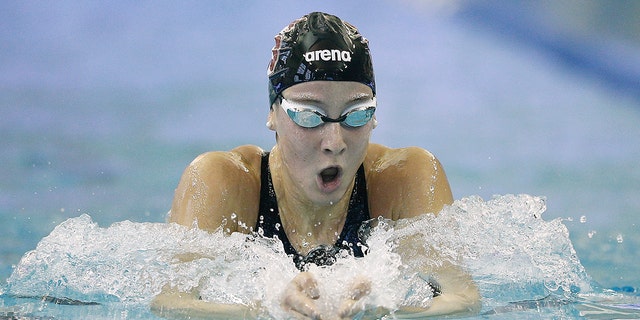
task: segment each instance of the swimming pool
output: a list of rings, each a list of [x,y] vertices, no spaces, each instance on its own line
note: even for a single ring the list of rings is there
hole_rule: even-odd
[[[462,198],[436,216],[430,215],[399,222],[379,220],[371,230],[363,229],[367,236],[368,254],[363,258],[344,257],[330,267],[311,267],[309,271],[315,275],[320,283],[320,309],[330,310],[341,304],[343,285],[355,276],[365,276],[372,281],[372,292],[362,303],[394,310],[399,305],[428,306],[432,292],[422,278],[408,266],[414,263],[430,264],[421,256],[402,261],[393,248],[404,239],[413,239],[417,247],[441,252],[441,259],[458,265],[471,272],[483,296],[482,315],[507,318],[529,316],[561,317],[588,316],[594,314],[633,318],[640,316],[640,296],[598,288],[581,264],[569,238],[567,229],[560,219],[546,221],[542,218],[546,208],[545,199],[526,195],[504,195],[485,201],[478,197]],[[197,287],[202,300],[224,303],[253,305],[260,300],[260,318],[287,318],[280,308],[280,293],[298,272],[279,241],[237,234],[225,236],[220,232],[213,234],[172,224],[122,221],[103,229],[86,214],[59,225],[31,251],[24,256],[9,279],[3,297],[11,306],[2,312],[30,316],[76,317],[80,316],[156,318],[149,310],[149,302],[167,286],[186,293]]]
[[[8,26],[1,35],[15,50],[3,51],[0,132],[3,137],[0,174],[0,241],[0,279],[25,280],[26,288],[3,286],[2,312],[32,315],[36,317],[152,318],[145,304],[151,292],[122,286],[142,283],[122,274],[125,270],[100,249],[78,259],[86,264],[65,270],[81,273],[83,267],[111,267],[116,273],[95,292],[82,291],[89,283],[80,276],[72,286],[58,285],[59,275],[42,271],[39,279],[16,275],[21,257],[41,243],[84,233],[87,239],[72,238],[58,251],[44,254],[51,258],[77,255],[78,245],[105,235],[145,230],[147,241],[166,233],[187,238],[187,232],[166,230],[162,223],[180,173],[189,161],[201,152],[252,143],[269,148],[274,141],[270,131],[263,129],[266,116],[264,81],[265,53],[281,24],[312,9],[305,5],[284,3],[278,19],[264,18],[265,4],[242,7],[228,3],[181,8],[135,5],[124,9],[107,5],[62,3],[55,6],[3,4]],[[444,164],[456,197],[477,213],[494,212],[494,229],[484,226],[485,238],[495,240],[512,235],[514,244],[527,243],[513,230],[528,230],[506,214],[507,203],[484,210],[494,194],[510,205],[521,204],[523,197],[545,196],[547,209],[540,220],[529,221],[540,228],[554,228],[555,241],[540,240],[538,248],[552,249],[558,240],[564,245],[552,267],[565,264],[574,268],[549,282],[541,266],[524,269],[525,261],[537,261],[523,248],[513,255],[522,261],[504,260],[499,272],[482,269],[484,258],[464,257],[486,296],[484,312],[526,309],[522,317],[580,317],[577,301],[611,299],[620,306],[637,303],[640,234],[637,217],[640,207],[639,131],[640,105],[637,99],[562,65],[542,52],[469,25],[388,3],[366,9],[378,17],[376,23],[355,14],[363,8],[329,2],[325,10],[349,17],[371,40],[380,90],[377,128],[372,140],[395,147],[417,144],[434,152]],[[68,305],[13,295],[64,294],[60,296],[83,301],[99,301],[99,305],[73,305],[73,300],[58,300]],[[570,285],[558,295],[553,284],[562,280],[581,288],[579,293]],[[506,254],[508,248],[496,244],[497,253],[480,246],[476,253]],[[125,254],[132,268],[142,255],[136,249]],[[194,241],[213,242],[216,236],[192,235]],[[520,282],[509,279],[517,269],[525,276]],[[161,256],[161,243],[145,254]],[[56,228],[70,230],[68,235],[50,234]],[[510,194],[531,195],[506,201]],[[254,21],[259,25],[237,24],[238,20]],[[462,239],[447,238],[440,241],[466,243]],[[132,235],[115,240],[122,246]],[[256,38],[249,48],[243,39]],[[508,312],[492,316],[511,318]]]

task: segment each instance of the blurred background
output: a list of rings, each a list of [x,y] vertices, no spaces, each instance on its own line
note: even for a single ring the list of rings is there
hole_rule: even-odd
[[[291,21],[313,10],[333,13],[356,25],[371,43],[378,87],[378,125],[372,141],[395,147],[415,145],[431,150],[444,165],[457,200],[475,194],[489,200],[495,194],[528,194],[546,197],[548,209],[543,219],[563,219],[581,261],[593,278],[607,288],[638,288],[640,184],[640,2],[631,0],[454,1],[325,1],[318,3],[295,1],[222,1],[1,1],[0,6],[0,279],[3,283],[22,256],[65,219],[88,212],[102,227],[121,220],[164,222],[182,169],[198,154],[211,150],[227,150],[242,144],[255,144],[269,150],[275,137],[264,125],[268,109],[266,70],[274,35]]]

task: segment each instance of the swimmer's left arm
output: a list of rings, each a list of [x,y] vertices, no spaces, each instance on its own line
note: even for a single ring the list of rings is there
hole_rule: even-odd
[[[471,278],[471,276],[458,267],[450,263],[445,263],[437,269],[429,271],[433,274],[440,293],[432,299],[430,306],[427,308],[407,306],[401,307],[399,311],[401,314],[410,315],[412,318],[417,316],[422,317],[452,314],[462,315],[463,314],[476,314],[481,309],[480,295],[477,287]]]
[[[415,147],[400,149],[390,149],[386,155],[386,159],[395,159],[396,164],[391,171],[395,174],[396,195],[400,200],[393,208],[393,220],[410,218],[429,213],[438,214],[445,206],[453,203],[453,196],[444,170],[438,159],[426,150]],[[400,311],[406,313],[412,313],[416,316],[431,316],[455,313],[474,313],[480,310],[480,296],[477,287],[469,274],[454,264],[445,261],[435,268],[433,264],[417,267],[424,270],[416,270],[432,277],[436,280],[441,293],[432,299],[432,304],[427,308],[402,307]],[[401,244],[398,250],[404,260],[408,255],[402,252],[409,248],[408,252],[415,252],[415,246],[406,242],[406,247]],[[435,252],[429,256],[426,252],[420,255],[429,260],[441,260]]]

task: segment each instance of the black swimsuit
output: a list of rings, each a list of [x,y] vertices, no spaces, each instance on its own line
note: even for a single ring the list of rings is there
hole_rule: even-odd
[[[270,238],[277,236],[283,244],[286,253],[292,256],[297,267],[302,271],[307,263],[314,263],[318,265],[331,265],[335,260],[335,255],[342,249],[346,249],[353,255],[357,257],[365,256],[362,247],[364,243],[359,239],[358,231],[362,223],[370,219],[364,169],[362,164],[355,175],[355,182],[349,203],[345,224],[337,241],[333,246],[321,246],[313,250],[306,256],[300,255],[290,243],[283,227],[279,214],[277,199],[273,186],[268,161],[270,153],[266,152],[262,155],[261,176],[261,188],[258,220],[256,224],[256,230],[265,237]]]
[[[258,220],[256,224],[256,229],[262,236],[270,238],[277,236],[283,244],[286,253],[292,256],[295,264],[299,270],[304,271],[308,263],[313,263],[320,266],[333,264],[336,260],[336,255],[341,249],[345,249],[356,257],[364,257],[363,247],[364,243],[360,238],[359,231],[364,222],[370,219],[364,169],[362,164],[356,174],[355,181],[350,200],[345,224],[339,238],[333,246],[321,246],[312,250],[305,256],[298,253],[289,241],[282,224],[279,214],[277,199],[273,186],[268,163],[269,153],[267,152],[262,156],[261,173],[261,183],[260,200]],[[434,297],[442,294],[439,284],[433,279],[429,279],[427,284],[431,289]]]

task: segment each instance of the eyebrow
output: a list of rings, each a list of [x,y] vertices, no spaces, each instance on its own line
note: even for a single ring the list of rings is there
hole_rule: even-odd
[[[307,93],[302,93],[298,94],[294,94],[290,97],[283,97],[283,98],[299,103],[319,105],[325,104],[315,95]],[[359,92],[354,94],[347,100],[347,104],[351,105],[352,104],[368,100],[373,99],[374,95],[367,93]]]

